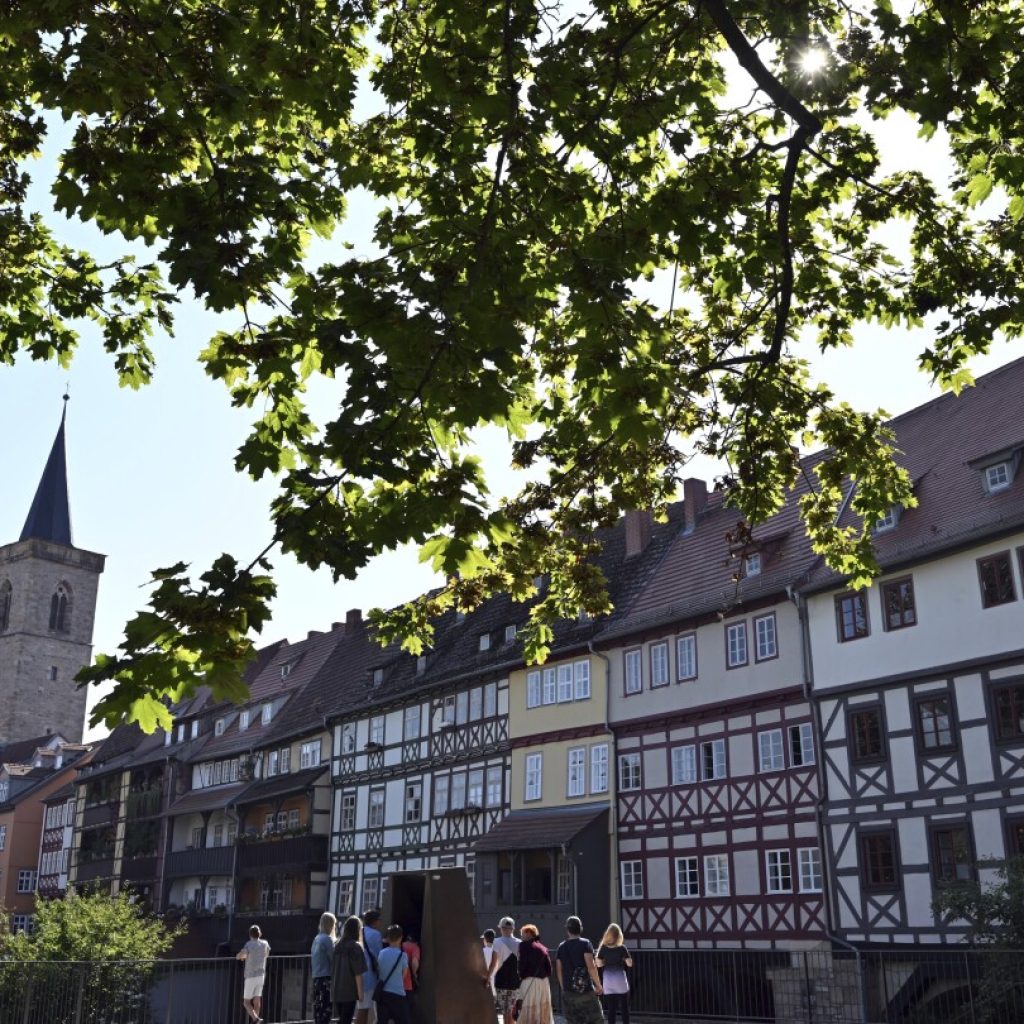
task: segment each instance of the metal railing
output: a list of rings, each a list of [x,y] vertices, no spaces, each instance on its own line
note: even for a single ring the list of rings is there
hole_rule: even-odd
[[[862,952],[859,958],[847,951],[701,950],[635,950],[629,1001],[634,1019],[753,1024],[866,1024],[881,1024],[1014,1024],[1024,1021],[1024,952],[909,946],[904,949]],[[245,1024],[242,1002],[243,968],[232,956],[214,959],[137,962],[0,962],[0,1023],[5,1024]],[[268,959],[262,1017],[273,1024],[311,1020],[312,994],[308,956],[272,956]],[[555,993],[556,1011],[562,999]]]

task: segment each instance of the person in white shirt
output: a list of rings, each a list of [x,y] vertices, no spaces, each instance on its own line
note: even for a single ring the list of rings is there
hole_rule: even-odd
[[[511,917],[503,917],[499,923],[500,935],[494,940],[492,957],[488,977],[495,992],[498,1008],[505,1021],[509,1022],[514,1019],[516,1002],[518,998],[519,988],[518,956],[520,940],[514,936],[515,922]]]
[[[483,956],[485,965],[487,972],[487,976],[493,995],[494,989],[493,977],[491,973],[491,965],[494,955],[494,950],[493,945],[495,938],[495,933],[493,929],[486,929],[481,936]]]

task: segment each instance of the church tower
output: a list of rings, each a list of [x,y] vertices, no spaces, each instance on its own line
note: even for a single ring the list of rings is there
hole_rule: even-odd
[[[74,547],[70,521],[65,448],[66,403],[64,414],[18,542],[0,546],[0,743],[58,733],[71,742],[82,741],[87,693],[77,688],[73,676],[91,660],[93,626],[99,576],[104,568],[105,556]]]

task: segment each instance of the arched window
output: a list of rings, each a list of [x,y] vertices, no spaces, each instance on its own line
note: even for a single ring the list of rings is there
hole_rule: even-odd
[[[71,606],[71,597],[70,590],[66,583],[60,583],[56,589],[51,599],[49,626],[50,630],[63,633],[70,632]]]
[[[0,583],[0,632],[6,631],[9,627],[12,596],[12,586],[10,582],[6,580]]]

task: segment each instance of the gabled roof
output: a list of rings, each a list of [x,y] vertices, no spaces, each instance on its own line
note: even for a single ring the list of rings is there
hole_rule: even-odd
[[[1024,465],[1020,465],[1009,487],[991,494],[984,489],[982,470],[986,465],[1024,450],[1024,359],[1015,360],[977,379],[976,385],[958,395],[945,394],[890,421],[897,439],[898,461],[911,477],[918,506],[903,510],[894,528],[876,533],[873,539],[876,556],[884,571],[1024,526]],[[843,578],[818,561],[810,572],[806,589],[811,591],[841,584]],[[840,525],[859,525],[859,518],[849,508],[840,519]]]
[[[37,749],[63,745],[63,738],[58,734],[51,733],[43,736],[0,744],[0,763],[29,763]]]
[[[39,539],[69,546],[73,545],[68,494],[65,442],[66,403],[59,428],[46,463],[19,540]]]

